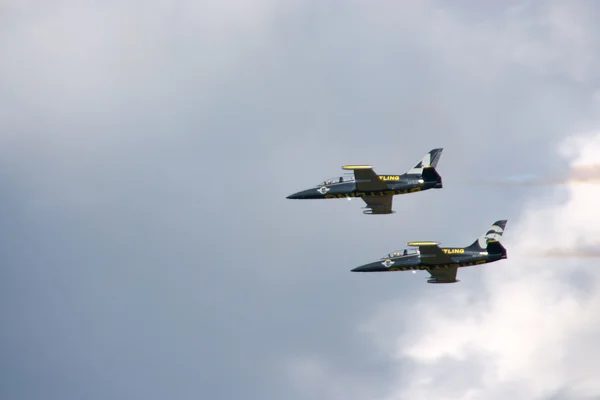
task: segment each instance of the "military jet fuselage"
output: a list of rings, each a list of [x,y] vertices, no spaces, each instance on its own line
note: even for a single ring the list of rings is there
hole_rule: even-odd
[[[386,214],[395,213],[392,209],[392,196],[411,193],[432,189],[439,189],[443,187],[442,179],[435,168],[441,155],[442,149],[434,149],[429,152],[419,163],[406,173],[398,175],[379,175],[375,173],[372,166],[366,165],[347,165],[342,169],[355,171],[353,175],[333,178],[322,182],[314,188],[304,190],[287,196],[288,199],[319,199],[362,198],[367,205],[365,214]]]
[[[439,247],[437,242],[409,242],[408,245],[418,247],[418,250],[389,253],[388,256],[353,269],[352,272],[383,272],[417,270],[427,270],[431,276],[427,283],[450,283],[459,282],[456,278],[457,268],[479,265],[498,261],[507,258],[507,251],[499,241],[504,231],[507,221],[501,220],[494,223],[490,229],[468,247],[460,248]]]
[[[443,188],[441,180],[436,180],[426,181],[421,177],[415,177],[383,175],[378,175],[382,182],[382,187],[369,190],[359,190],[356,182],[353,178],[342,182],[343,177],[336,182],[331,180],[326,181],[314,188],[301,191],[286,197],[289,199],[320,199],[343,198],[366,197],[380,197],[411,193],[436,188]]]

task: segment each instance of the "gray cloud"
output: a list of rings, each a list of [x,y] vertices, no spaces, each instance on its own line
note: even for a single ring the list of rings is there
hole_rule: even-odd
[[[354,276],[349,269],[403,246],[406,241],[425,238],[460,245],[477,237],[495,219],[517,217],[530,194],[519,190],[471,189],[461,186],[462,177],[503,177],[527,171],[559,175],[570,164],[553,153],[565,134],[589,128],[598,112],[592,101],[597,79],[596,41],[588,5],[522,5],[508,8],[447,6],[433,2],[401,5],[382,2],[337,4],[320,2],[255,2],[251,8],[242,3],[145,2],[143,7],[112,2],[94,6],[64,1],[49,5],[34,1],[5,7],[0,32],[0,181],[2,185],[2,314],[5,328],[0,340],[3,398],[230,398],[242,395],[260,398],[383,398],[421,375],[412,359],[390,359],[390,347],[377,348],[379,337],[394,341],[399,331],[415,332],[423,317],[416,303],[464,290],[474,299],[481,297],[482,269],[467,271],[460,286],[438,290],[424,283],[423,275]],[[433,147],[445,147],[440,166],[446,189],[395,199],[396,215],[386,219],[361,215],[361,202],[300,202],[285,200],[286,195],[341,172],[339,167],[350,162],[372,163],[381,173],[404,172]],[[447,386],[458,397],[468,379],[479,380],[480,355],[447,364],[466,372]],[[374,334],[354,329],[378,310],[403,316],[378,322]],[[507,384],[503,393],[521,393]]]

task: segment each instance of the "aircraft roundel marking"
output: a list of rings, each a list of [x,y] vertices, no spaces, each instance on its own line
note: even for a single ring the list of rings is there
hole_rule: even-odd
[[[388,268],[393,264],[395,263],[395,262],[389,259],[387,259],[381,263],[383,264],[383,265]]]
[[[318,191],[319,192],[324,195],[326,193],[330,190],[330,189],[325,186],[323,186],[319,188]]]

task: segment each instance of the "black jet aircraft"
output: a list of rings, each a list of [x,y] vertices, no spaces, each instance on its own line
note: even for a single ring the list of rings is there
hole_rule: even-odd
[[[348,165],[341,167],[345,170],[354,170],[353,175],[333,178],[322,182],[315,187],[295,193],[286,197],[290,199],[332,199],[360,197],[367,203],[364,214],[390,214],[395,212],[392,208],[393,195],[412,193],[430,189],[442,189],[442,179],[435,169],[443,149],[439,148],[432,150],[424,156],[422,160],[406,173],[399,175],[379,175],[374,172],[373,166],[365,165]]]
[[[391,253],[377,261],[369,263],[351,270],[353,272],[379,272],[415,270],[426,270],[432,276],[428,278],[427,283],[451,283],[460,282],[456,278],[458,268],[484,264],[501,260],[507,258],[507,251],[500,242],[507,220],[501,220],[494,223],[487,232],[467,247],[461,248],[451,248],[439,247],[439,242],[409,242],[407,246],[416,246],[416,250]]]

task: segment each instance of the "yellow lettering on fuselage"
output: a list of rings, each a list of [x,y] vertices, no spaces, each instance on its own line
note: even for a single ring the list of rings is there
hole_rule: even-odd
[[[461,248],[447,249],[449,248],[443,248],[442,251],[447,254],[463,254],[465,250]]]
[[[400,176],[388,175],[380,175],[379,178],[382,181],[398,181],[400,180]]]

